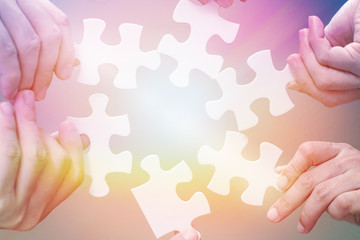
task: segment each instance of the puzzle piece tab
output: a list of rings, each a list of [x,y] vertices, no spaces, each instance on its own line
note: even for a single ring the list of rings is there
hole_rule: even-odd
[[[251,205],[259,206],[263,205],[264,196],[268,187],[273,187],[277,189],[276,181],[278,176],[274,171],[276,164],[282,153],[282,151],[276,146],[269,143],[262,143],[260,147],[261,157],[256,161],[248,161],[242,157],[242,151],[248,141],[246,136],[240,133],[228,131],[226,136],[225,143],[221,151],[216,151],[207,145],[200,148],[198,155],[198,161],[202,164],[212,164],[215,168],[215,173],[207,188],[214,192],[223,195],[228,195],[230,192],[230,180],[235,177],[241,177],[248,181],[249,185],[247,189],[244,192],[241,198],[244,203]]]
[[[239,24],[228,21],[219,16],[218,10],[219,6],[214,2],[210,2],[204,6],[195,3],[190,0],[180,0],[175,10],[173,17],[176,22],[185,23],[190,23],[191,31],[189,38],[184,42],[179,42],[171,35],[165,35],[159,44],[158,51],[173,58],[178,62],[178,66],[174,73],[170,76],[170,80],[177,86],[182,87],[186,87],[189,82],[189,74],[192,69],[198,69],[205,73],[209,76],[213,78],[217,75],[221,68],[223,63],[223,58],[219,56],[208,54],[206,49],[207,43],[211,37],[216,35],[222,38],[227,43],[231,43],[235,38],[238,32]]]
[[[106,108],[108,101],[108,96],[101,94],[95,94],[90,97],[89,101],[92,108],[93,112],[89,117],[81,118],[68,117],[68,120],[75,123],[81,133],[87,134],[90,139],[91,143],[89,150],[85,157],[85,171],[92,179],[92,183],[90,189],[90,194],[97,197],[105,196],[109,191],[105,178],[108,173],[115,172],[130,173],[132,166],[132,154],[127,151],[118,154],[114,154],[109,147],[109,143],[111,136],[116,135],[127,136],[130,132],[130,126],[127,115],[117,116],[108,116],[106,113]]]
[[[248,84],[242,85],[237,84],[236,79],[236,73],[234,69],[230,68],[226,69],[217,76],[217,81],[221,88],[224,95],[219,100],[211,101],[206,104],[206,108],[207,112],[211,118],[217,120],[227,111],[233,111],[236,118],[239,131],[245,130],[254,126],[258,123],[258,118],[250,109],[251,104],[256,100],[262,98],[268,98],[270,102],[270,111],[274,116],[278,116],[287,112],[293,108],[293,104],[288,95],[286,87],[287,83],[295,79],[292,75],[288,66],[282,71],[277,71],[273,65],[270,51],[266,50],[257,53],[249,57],[248,62],[249,66],[256,72],[256,78]]]
[[[191,171],[185,162],[183,161],[169,171],[161,170],[159,157],[155,155],[151,155],[142,160],[141,165],[144,170],[148,172],[150,176],[150,180],[143,185],[132,189],[132,191],[155,235],[158,238],[172,231],[182,231],[191,227],[191,222],[198,217],[210,213],[210,209],[209,204],[206,198],[202,193],[198,192],[188,201],[184,201],[179,198],[176,192],[176,187],[178,183],[190,181],[192,179],[192,175]]]
[[[80,74],[79,72],[78,82],[88,85],[97,85],[100,80],[98,72],[98,67],[102,64],[109,63],[115,65],[119,71],[117,76],[114,81],[114,85],[118,88],[125,89],[132,89],[136,88],[136,71],[139,66],[144,66],[155,71],[160,65],[160,55],[154,51],[152,51],[145,53],[140,50],[140,40],[143,26],[134,24],[126,23],[120,25],[119,29],[121,37],[121,43],[117,45],[107,45],[101,41],[101,37],[106,25],[102,19],[84,19],[84,34],[82,42],[76,47],[76,54],[81,63]]]

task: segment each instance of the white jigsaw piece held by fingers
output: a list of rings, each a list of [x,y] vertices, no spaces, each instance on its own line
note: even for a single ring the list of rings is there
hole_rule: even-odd
[[[99,83],[100,79],[98,72],[98,68],[101,64],[110,63],[116,66],[119,71],[114,81],[115,87],[123,89],[134,89],[137,87],[136,76],[136,72],[139,66],[144,66],[150,69],[155,70],[159,68],[161,59],[159,54],[154,51],[147,52],[145,53],[140,50],[140,40],[143,26],[134,24],[126,23],[120,25],[119,29],[121,37],[121,43],[117,45],[107,45],[101,41],[101,37],[106,25],[103,20],[93,18],[84,20],[84,33],[82,42],[76,47],[76,54],[81,63],[80,74],[79,72],[78,82],[88,85],[96,85]]]
[[[275,146],[269,143],[262,143],[260,146],[260,158],[256,161],[249,161],[242,157],[242,151],[248,141],[246,136],[237,132],[231,132],[227,132],[225,142],[222,150],[216,151],[207,145],[200,148],[198,155],[198,160],[200,164],[212,164],[215,168],[215,173],[207,188],[214,192],[223,195],[228,195],[230,192],[230,180],[235,177],[240,177],[245,179],[249,184],[248,188],[244,191],[241,198],[243,202],[250,205],[259,206],[263,205],[264,196],[268,187],[273,187],[277,189],[276,181],[278,176],[274,170],[276,164],[282,153],[282,150]]]
[[[206,105],[206,110],[208,114],[212,119],[217,120],[227,111],[233,111],[236,118],[239,131],[245,130],[254,126],[258,123],[258,117],[252,112],[250,107],[253,102],[261,98],[268,98],[270,102],[270,111],[272,115],[277,116],[284,114],[292,109],[294,105],[288,95],[286,87],[287,83],[295,79],[292,75],[288,66],[283,70],[279,71],[274,68],[271,56],[270,50],[266,50],[254,54],[248,58],[248,64],[256,73],[256,78],[250,83],[242,85],[237,84],[236,77],[236,71],[232,68],[228,68],[221,72],[216,79],[222,90],[223,96],[217,100],[208,102]]]
[[[187,164],[183,161],[169,171],[162,170],[160,166],[160,158],[156,155],[151,155],[142,160],[141,165],[144,170],[148,172],[150,176],[150,180],[143,185],[132,189],[134,195],[157,239],[158,238],[172,231],[183,231],[191,227],[191,222],[196,218],[210,213],[210,209],[209,204],[204,194],[199,192],[195,193],[189,201],[184,201],[180,199],[176,192],[176,187],[178,183],[191,181],[192,177],[192,173]]]
[[[128,136],[130,132],[130,125],[127,115],[117,116],[108,116],[106,113],[106,107],[109,101],[107,96],[102,94],[95,94],[89,97],[89,101],[93,112],[89,117],[81,118],[68,117],[68,120],[75,123],[81,133],[87,134],[91,143],[88,152],[85,157],[85,171],[92,179],[92,183],[90,189],[90,194],[96,197],[101,197],[107,195],[109,191],[105,178],[108,173],[115,172],[130,173],[132,168],[132,154],[128,150],[118,154],[114,154],[109,147],[109,142],[112,135]]]
[[[171,35],[165,35],[162,39],[158,47],[158,51],[175,59],[178,63],[178,67],[169,78],[177,87],[186,87],[189,82],[189,74],[192,69],[198,69],[210,76],[214,78],[217,75],[221,68],[223,63],[223,58],[220,56],[208,54],[206,50],[207,43],[211,37],[217,35],[227,43],[233,42],[238,32],[239,24],[228,21],[219,16],[218,10],[219,6],[213,1],[204,6],[193,2],[190,0],[180,0],[175,10],[173,17],[176,22],[183,23],[190,23],[191,31],[189,38],[184,42],[179,42]]]

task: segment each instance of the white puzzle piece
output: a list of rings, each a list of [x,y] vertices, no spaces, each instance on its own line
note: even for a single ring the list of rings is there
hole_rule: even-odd
[[[176,86],[185,87],[189,84],[189,74],[192,69],[198,69],[205,73],[209,76],[213,78],[217,75],[221,68],[223,63],[223,58],[220,56],[208,54],[206,49],[207,43],[211,37],[216,35],[223,39],[227,43],[231,43],[235,38],[238,32],[239,24],[228,21],[219,16],[218,11],[219,7],[214,1],[210,2],[206,5],[199,5],[189,0],[180,0],[175,10],[173,17],[176,22],[190,24],[191,30],[189,38],[184,42],[179,42],[171,35],[165,35],[159,44],[158,51],[175,59],[178,63],[178,67],[170,77],[170,79]]]
[[[95,94],[90,97],[89,101],[93,112],[89,117],[81,118],[68,117],[68,120],[74,123],[81,133],[85,133],[90,139],[91,142],[89,150],[86,156],[85,165],[85,171],[92,179],[92,183],[90,189],[90,194],[97,197],[101,197],[107,195],[109,191],[105,178],[107,174],[113,172],[130,173],[132,166],[132,154],[127,151],[118,154],[114,154],[109,147],[109,143],[111,136],[115,135],[126,136],[130,134],[130,126],[127,115],[117,116],[108,116],[106,113],[106,108],[108,101],[108,96],[101,94]]]
[[[216,79],[222,90],[223,94],[219,100],[211,101],[206,104],[206,111],[212,119],[217,120],[227,111],[233,111],[236,118],[239,131],[242,131],[255,126],[258,122],[257,116],[252,112],[250,107],[253,102],[261,98],[267,98],[270,102],[270,111],[272,115],[277,116],[284,114],[293,108],[294,106],[287,93],[286,84],[294,79],[288,66],[282,71],[277,71],[273,65],[270,51],[266,50],[257,53],[249,57],[248,62],[249,66],[256,72],[256,77],[252,82],[242,85],[237,84],[236,77],[236,71],[232,68],[228,68],[221,72]]]
[[[150,176],[150,180],[141,186],[131,189],[134,195],[157,239],[158,238],[172,231],[183,231],[191,227],[191,222],[196,218],[210,213],[210,208],[205,195],[199,192],[195,193],[189,201],[184,201],[180,199],[176,192],[176,187],[178,183],[191,181],[192,177],[192,173],[187,164],[183,161],[169,171],[162,170],[160,166],[160,158],[156,155],[151,155],[142,160],[141,165],[144,170],[148,172]]]
[[[82,42],[76,47],[76,54],[81,63],[80,71],[78,79],[78,82],[88,85],[97,85],[100,80],[98,72],[98,67],[102,64],[109,63],[115,65],[119,71],[114,81],[114,85],[118,88],[125,89],[133,89],[137,87],[136,80],[136,71],[140,65],[156,71],[160,65],[160,55],[156,51],[152,51],[145,53],[140,50],[140,40],[143,27],[139,25],[127,23],[120,25],[119,29],[121,37],[121,43],[117,45],[107,45],[101,41],[101,36],[106,26],[105,22],[100,19],[84,19],[84,34]]]
[[[245,179],[249,184],[248,188],[244,191],[241,198],[244,203],[256,206],[262,206],[265,193],[268,187],[273,187],[277,189],[276,181],[278,176],[274,170],[276,164],[282,153],[282,151],[276,146],[269,143],[262,143],[260,147],[260,158],[256,161],[249,161],[242,157],[242,149],[246,146],[248,141],[246,136],[240,133],[228,131],[226,135],[225,143],[223,147],[220,151],[216,151],[207,145],[200,148],[198,155],[198,160],[200,164],[212,164],[215,168],[215,173],[207,188],[214,192],[223,195],[228,195],[230,192],[230,180],[235,177],[240,177]]]

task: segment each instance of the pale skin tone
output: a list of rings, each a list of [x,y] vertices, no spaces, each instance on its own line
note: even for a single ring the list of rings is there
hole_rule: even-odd
[[[298,232],[307,233],[311,231],[319,218],[324,212],[328,212],[333,218],[360,225],[360,152],[347,144],[339,143],[315,142],[308,142],[301,145],[290,162],[285,166],[279,167],[275,170],[281,175],[278,180],[278,186],[286,192],[270,209],[267,215],[270,221],[279,223],[303,204],[298,226]],[[296,80],[288,85],[289,89],[305,93],[326,106],[333,107],[360,99],[360,0],[349,0],[337,13],[326,28],[318,17],[309,17],[309,28],[299,31],[300,53],[291,55],[288,59],[289,66]],[[220,6],[227,7],[231,5],[233,1],[218,1]],[[200,0],[205,5],[209,0]]]
[[[2,95],[14,105],[6,102],[0,103],[0,201],[0,228],[23,231],[32,229],[63,201],[71,195],[74,190],[82,184],[84,177],[83,150],[90,144],[87,136],[79,134],[75,126],[69,122],[65,122],[60,125],[57,137],[51,135],[37,126],[34,101],[44,99],[54,74],[60,79],[64,80],[70,78],[74,66],[79,64],[75,58],[74,47],[69,20],[65,14],[48,0],[0,0],[0,88]],[[200,239],[200,235],[195,229],[189,229],[176,235],[170,240],[195,240]]]
[[[284,195],[270,208],[267,215],[270,221],[279,223],[303,204],[298,225],[298,232],[307,233],[311,231],[322,214],[326,212],[333,218],[360,225],[360,152],[349,145],[342,143],[314,142],[307,142],[300,146],[292,159],[287,165],[276,169],[281,175],[278,180],[279,187],[285,191]],[[309,29],[304,29],[299,32],[300,46],[300,54],[291,55],[288,60],[289,65],[297,81],[289,84],[288,88],[294,90],[305,93],[329,107],[333,107],[356,100],[360,98],[360,69],[359,65],[360,57],[360,1],[354,0],[346,3],[333,18],[326,28],[318,17],[309,17]]]
[[[61,79],[67,79],[71,77],[74,63],[76,64],[74,56],[74,46],[69,21],[66,15],[48,0],[0,0],[0,83],[2,95],[9,100],[14,100],[19,90],[30,89],[34,91],[37,100],[44,99],[54,73]]]
[[[230,7],[234,2],[234,0],[199,0],[200,3],[205,4],[209,3],[210,1],[214,1],[220,6],[226,8]],[[239,0],[242,2],[246,2],[246,0]]]

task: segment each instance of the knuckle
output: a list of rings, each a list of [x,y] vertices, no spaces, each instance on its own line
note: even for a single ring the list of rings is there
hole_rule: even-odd
[[[9,58],[14,58],[16,57],[17,59],[17,50],[15,46],[12,41],[8,41],[6,42],[2,42],[2,44],[0,45],[2,45],[1,49],[2,55],[3,55]]]
[[[70,21],[66,14],[62,13],[59,13],[56,17],[56,22],[61,26],[65,27],[69,27],[70,25]]]
[[[28,53],[38,53],[40,51],[41,45],[41,41],[39,37],[37,36],[33,36],[25,45],[25,51]]]
[[[321,202],[327,199],[328,199],[328,198],[330,194],[330,192],[328,188],[325,184],[321,184],[317,186],[314,189],[313,193],[315,198],[316,198],[317,202]]]
[[[44,38],[44,43],[53,44],[60,44],[62,38],[62,34],[59,28],[58,27],[54,27],[49,32]]]
[[[333,108],[341,104],[338,99],[334,97],[330,97],[330,98],[323,99],[323,101],[322,102],[324,106],[329,108]]]
[[[288,211],[289,210],[291,209],[291,205],[287,199],[283,197],[283,198],[280,199],[278,204],[279,204],[280,207]]]
[[[327,52],[323,51],[322,51],[320,52],[316,55],[316,57],[317,59],[320,64],[324,65],[328,65],[329,61],[329,54]]]
[[[22,155],[20,147],[17,145],[13,145],[9,147],[7,147],[7,155],[8,159],[9,159],[15,162],[19,162],[21,158],[21,154]]]
[[[306,172],[302,174],[299,178],[299,183],[302,189],[312,189],[313,187],[313,177],[311,173],[310,172]]]
[[[347,195],[339,195],[334,201],[334,206],[341,212],[346,213],[350,212],[352,205],[351,201],[345,196]]]

